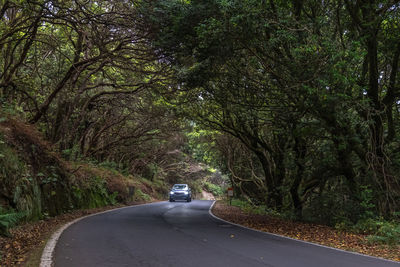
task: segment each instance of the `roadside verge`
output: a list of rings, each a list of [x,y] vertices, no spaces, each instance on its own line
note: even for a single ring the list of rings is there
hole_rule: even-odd
[[[251,214],[244,212],[239,207],[230,206],[225,204],[220,201],[215,201],[212,205],[209,210],[210,215],[219,220],[244,228],[260,232],[294,240],[328,248],[344,251],[351,253],[399,262],[400,260],[400,247],[391,247],[373,244],[369,244],[366,240],[366,235],[359,235],[338,230],[330,227],[314,224],[291,221],[266,215]]]

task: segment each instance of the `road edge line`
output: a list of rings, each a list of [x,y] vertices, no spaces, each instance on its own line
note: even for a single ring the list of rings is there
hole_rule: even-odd
[[[56,230],[51,236],[47,242],[45,247],[43,250],[40,261],[39,267],[52,267],[53,265],[53,260],[54,252],[57,242],[59,239],[61,235],[67,228],[81,220],[94,216],[119,210],[129,208],[142,206],[161,202],[162,201],[159,201],[155,202],[141,204],[122,207],[108,210],[100,212],[87,215],[76,219],[72,221],[65,224]]]
[[[219,217],[218,217],[212,213],[212,209],[214,206],[216,202],[216,200],[215,199],[209,209],[209,214],[214,218],[221,221],[238,227],[257,232],[278,237],[295,241],[307,244],[325,248],[334,250],[351,254],[382,260],[394,263],[400,264],[400,262],[392,260],[374,256],[364,254],[356,252],[348,251],[341,249],[333,247],[326,246],[321,244],[311,242],[297,239],[285,236],[259,230],[247,227],[236,223],[230,222]]]

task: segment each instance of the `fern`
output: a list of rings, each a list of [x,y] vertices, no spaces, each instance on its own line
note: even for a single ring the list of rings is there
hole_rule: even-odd
[[[11,213],[6,213],[0,214],[0,235],[10,236],[9,235],[9,229],[17,224],[21,218],[22,219],[25,216],[23,212],[9,212]]]
[[[393,222],[381,221],[383,222],[376,222],[379,227],[379,229],[374,234],[367,237],[367,240],[372,243],[377,243],[386,244],[390,246],[392,246],[400,244],[400,224]]]

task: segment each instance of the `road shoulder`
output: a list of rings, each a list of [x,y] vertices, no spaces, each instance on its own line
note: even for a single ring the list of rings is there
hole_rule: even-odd
[[[210,210],[211,214],[226,221],[259,231],[266,232],[299,240],[313,243],[324,246],[362,254],[375,257],[382,258],[399,262],[400,260],[400,246],[390,247],[388,246],[369,244],[366,239],[366,235],[357,234],[340,231],[331,227],[326,226],[287,220],[266,215],[251,214],[243,211],[238,207],[230,206],[222,201],[216,201]]]

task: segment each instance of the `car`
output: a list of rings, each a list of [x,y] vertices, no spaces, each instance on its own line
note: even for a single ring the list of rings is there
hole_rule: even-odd
[[[170,191],[169,196],[169,201],[172,202],[176,201],[177,200],[184,200],[188,202],[191,202],[192,198],[191,190],[189,186],[186,184],[175,184]]]

